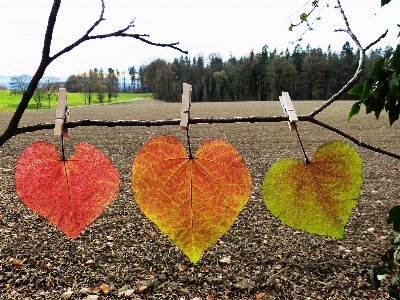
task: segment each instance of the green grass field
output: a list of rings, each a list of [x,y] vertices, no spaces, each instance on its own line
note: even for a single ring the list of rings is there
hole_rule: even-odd
[[[15,111],[20,101],[22,96],[18,95],[10,95],[10,91],[6,91],[0,90],[0,112],[5,111]],[[111,103],[115,102],[130,101],[141,99],[147,100],[152,99],[152,94],[150,93],[135,94],[131,93],[119,93],[116,99],[112,98],[110,102],[108,102],[108,98],[104,99],[104,104]],[[68,93],[68,102],[69,106],[80,106],[85,105],[85,99],[83,93]],[[57,105],[57,93],[55,93],[50,103],[50,109],[55,109]],[[32,98],[28,106],[28,110],[36,110],[36,103]],[[38,109],[49,109],[49,104],[47,100],[46,100],[41,103],[41,107]],[[100,104],[95,94],[94,101],[92,98],[91,104]]]

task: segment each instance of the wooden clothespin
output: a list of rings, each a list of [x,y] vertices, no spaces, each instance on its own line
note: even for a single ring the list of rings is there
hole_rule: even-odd
[[[290,130],[292,131],[296,129],[296,124],[294,123],[299,121],[298,120],[296,113],[289,95],[287,92],[282,92],[282,96],[279,96],[279,99],[283,110],[285,114],[285,116],[288,116],[289,118],[289,122],[288,122]]]
[[[58,135],[58,136],[62,135],[64,137],[69,137],[69,130],[68,128],[64,128],[64,123],[68,122],[69,116],[69,112],[67,96],[66,89],[64,88],[59,88],[58,98],[58,102],[56,112],[56,117],[54,131],[54,135]]]
[[[190,114],[191,98],[192,88],[191,84],[183,83],[182,103],[181,112],[181,120],[180,125],[182,130],[188,130],[189,126],[188,121],[189,123]]]

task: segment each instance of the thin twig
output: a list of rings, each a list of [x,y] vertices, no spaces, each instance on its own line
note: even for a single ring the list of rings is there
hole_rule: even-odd
[[[368,45],[365,49],[365,51],[369,50],[372,46],[376,44],[387,35],[388,31],[386,28],[386,31],[379,37],[373,42]]]
[[[104,16],[105,9],[105,5],[104,0],[101,0],[102,4],[102,11],[101,11],[99,19],[92,25],[86,33],[85,36],[89,36],[90,33],[104,20],[105,20],[103,16]]]
[[[311,30],[313,25],[314,25],[315,21],[320,19],[319,17],[324,10],[326,8],[329,1],[330,0],[327,0],[325,4],[321,10],[320,10],[318,14],[315,18],[313,22],[311,24],[307,24],[307,28],[297,39],[297,40],[291,42],[293,45],[296,41],[300,41],[303,35],[305,35],[307,32]],[[302,22],[300,23],[295,25],[296,26],[300,25]],[[291,24],[292,28],[294,25],[292,24]]]
[[[270,276],[266,281],[265,285],[271,280],[279,275],[280,273],[289,268],[290,267],[286,267],[284,268],[283,268],[276,273]]]
[[[307,15],[307,17],[311,15],[313,12],[318,6],[318,4],[319,0],[315,3],[317,4],[313,4],[313,8],[312,9]],[[302,19],[299,23],[295,24],[291,23],[291,25],[289,26],[294,27],[298,26],[304,22]]]
[[[311,117],[308,121],[312,123],[316,124],[324,128],[334,132],[348,139],[353,142],[357,145],[375,152],[383,154],[400,160],[400,155],[379,148],[365,143],[361,140],[354,137],[334,127],[317,120]]]
[[[345,32],[349,34],[352,39],[356,44],[359,49],[362,49],[362,47],[356,36],[354,34],[350,28],[350,26],[347,18],[343,9],[342,8],[340,1],[341,0],[337,0],[338,5],[337,8],[339,8],[345,23],[346,27],[346,29],[344,30],[343,29],[335,30],[336,31],[345,31]]]
[[[364,59],[365,61],[364,51],[360,51],[360,56],[359,65],[354,76],[336,93],[329,99],[316,109],[307,116],[314,117],[326,108],[335,101],[346,92],[349,91],[361,76],[363,71]]]

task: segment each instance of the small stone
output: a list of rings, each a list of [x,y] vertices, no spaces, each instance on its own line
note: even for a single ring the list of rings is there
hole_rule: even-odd
[[[148,289],[148,286],[146,285],[142,286],[139,288],[139,293],[141,294],[145,293]]]
[[[70,298],[72,296],[73,292],[73,291],[69,289],[69,290],[62,294],[61,297],[61,298],[65,300]]]
[[[118,293],[118,297],[124,296],[126,292],[129,288],[128,286],[123,286],[122,288],[118,289],[117,295]]]
[[[124,296],[127,296],[128,297],[133,295],[134,293],[134,289],[129,289],[125,291]]]
[[[151,287],[153,287],[155,284],[156,280],[153,278],[149,279],[145,279],[140,281],[140,287],[142,287],[146,286],[146,288]]]
[[[211,285],[215,284],[219,284],[223,283],[223,278],[221,277],[211,277],[207,279],[208,281]]]
[[[241,290],[247,290],[253,288],[255,286],[255,282],[253,280],[245,278],[237,277],[237,281],[234,285],[234,288]]]
[[[230,264],[231,262],[231,257],[229,256],[225,257],[224,257],[220,259],[220,262],[223,263]]]
[[[81,288],[79,291],[79,293],[84,294],[89,294],[91,291],[91,289],[90,289],[86,287],[87,288]]]

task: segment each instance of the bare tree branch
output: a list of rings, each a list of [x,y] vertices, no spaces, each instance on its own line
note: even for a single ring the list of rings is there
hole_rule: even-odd
[[[56,58],[70,51],[82,43],[92,39],[99,39],[111,37],[127,37],[134,38],[153,46],[168,47],[177,50],[183,53],[187,54],[187,52],[175,46],[179,43],[164,44],[151,42],[143,37],[148,37],[148,35],[141,34],[129,34],[125,32],[130,28],[134,26],[133,21],[126,27],[113,33],[90,36],[90,34],[104,19],[105,4],[104,0],[100,0],[102,5],[102,10],[99,18],[82,37],[53,56],[50,56],[51,44],[54,28],[61,3],[61,0],[54,0],[52,8],[49,17],[44,40],[41,61],[36,72],[33,77],[18,106],[15,113],[11,119],[7,128],[0,136],[0,147],[8,140],[15,135],[18,129],[18,125],[37,87],[40,80],[43,76],[46,69]]]
[[[64,124],[64,128],[72,128],[93,126],[112,127],[134,127],[171,126],[178,126],[180,123],[180,119],[158,120],[93,120],[85,119],[69,122]],[[206,118],[189,118],[189,124],[215,124],[238,123],[264,123],[290,121],[287,116],[246,116],[244,117],[234,117],[216,118],[212,117]],[[298,115],[298,121],[307,121],[320,126],[344,137],[361,147],[389,156],[393,158],[400,159],[400,155],[370,145],[330,125],[315,119],[309,115]],[[15,131],[15,135],[42,130],[54,128],[54,123],[43,123],[19,128]]]
[[[95,35],[90,36],[89,34],[93,31],[96,26],[100,24],[101,21],[106,20],[103,18],[104,8],[104,1],[102,0],[103,8],[100,18],[96,21],[92,27],[87,31],[85,35],[53,56],[51,59],[53,60],[62,55],[70,51],[82,43],[89,40],[109,38],[112,37],[127,37],[137,39],[150,45],[162,47],[168,47],[179,51],[185,54],[189,53],[175,46],[179,44],[178,42],[174,43],[155,43],[143,38],[150,36],[146,34],[132,34],[126,33],[130,28],[134,27],[134,20],[128,25],[124,28],[114,32],[105,34]]]
[[[356,36],[354,34],[350,28],[348,20],[343,10],[341,5],[340,0],[337,0],[338,5],[334,8],[339,8],[345,23],[346,27],[346,29],[339,29],[334,31],[343,31],[349,34],[352,39],[356,44],[359,49],[362,49],[362,47]]]
[[[334,132],[348,139],[353,142],[359,146],[370,150],[374,152],[380,153],[400,160],[400,155],[398,154],[393,153],[379,148],[365,143],[361,140],[357,139],[354,137],[334,127],[317,120],[311,117],[308,121],[312,123],[316,124],[324,128]]]
[[[365,53],[370,47],[374,45],[378,42],[385,37],[388,31],[382,34],[379,38],[369,45],[364,49],[350,28],[349,23],[341,5],[340,0],[337,0],[338,6],[335,7],[339,8],[343,18],[346,25],[346,29],[338,29],[334,32],[344,32],[350,35],[350,36],[357,46],[360,53],[359,65],[358,66],[353,77],[336,93],[329,99],[319,107],[309,114],[310,117],[314,117],[335,101],[342,95],[351,89],[361,76],[362,72],[364,71]]]
[[[42,62],[43,60],[44,59],[48,59],[50,55],[50,51],[52,38],[58,12],[60,7],[61,1],[62,0],[54,0],[51,12],[49,16],[47,27],[45,35],[44,44],[42,54]]]
[[[85,36],[88,36],[95,28],[96,27],[104,20],[105,20],[103,16],[104,16],[105,9],[105,5],[104,0],[101,0],[102,6],[102,11],[101,11],[99,19],[98,19],[86,33]]]
[[[365,49],[365,51],[369,50],[372,46],[376,44],[387,35],[388,31],[386,28],[386,31],[379,37],[374,41],[368,45]]]
[[[365,53],[364,51],[360,51],[360,58],[358,67],[354,75],[338,92],[331,96],[331,98],[329,99],[316,109],[308,115],[311,117],[315,116],[335,101],[342,95],[346,92],[350,90],[357,81],[360,78],[363,71],[363,67],[365,58]]]

